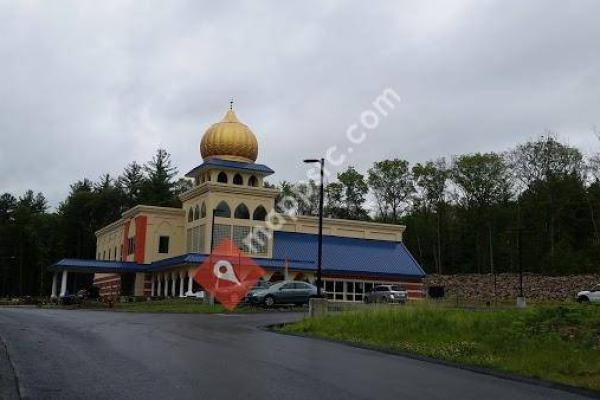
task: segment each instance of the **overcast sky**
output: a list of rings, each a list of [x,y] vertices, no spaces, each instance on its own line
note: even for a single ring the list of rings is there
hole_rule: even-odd
[[[321,155],[332,145],[348,149],[347,128],[357,122],[384,88],[392,88],[403,100],[370,132],[366,140],[347,154],[348,163],[364,171],[376,160],[397,157],[413,162],[477,151],[501,151],[552,128],[564,140],[589,152],[600,150],[592,128],[600,125],[600,1],[416,1],[294,1],[221,1],[0,1],[0,190],[20,194],[28,188],[44,192],[54,207],[67,195],[69,184],[84,177],[95,180],[105,172],[117,175],[129,161],[148,161],[159,146],[168,149],[182,174],[201,162],[198,146],[205,129],[222,118],[233,96],[238,117],[251,128],[259,140],[259,161],[277,171],[271,181],[304,179],[303,157]]]

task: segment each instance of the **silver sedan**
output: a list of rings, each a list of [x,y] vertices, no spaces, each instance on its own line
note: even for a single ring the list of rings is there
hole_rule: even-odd
[[[364,303],[405,303],[407,299],[407,292],[401,286],[397,285],[381,285],[373,287],[373,290],[365,294],[364,299]]]

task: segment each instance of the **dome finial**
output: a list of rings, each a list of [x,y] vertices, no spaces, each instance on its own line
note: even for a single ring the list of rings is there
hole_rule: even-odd
[[[255,162],[258,154],[258,143],[252,131],[244,124],[239,121],[233,110],[233,98],[230,102],[230,107],[221,121],[212,125],[205,133],[200,144],[200,151],[203,159],[214,158],[243,162]]]

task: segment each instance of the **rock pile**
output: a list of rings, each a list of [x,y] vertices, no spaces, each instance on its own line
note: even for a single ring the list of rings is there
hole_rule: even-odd
[[[524,274],[523,282],[524,292],[526,298],[544,300],[562,300],[573,299],[578,291],[590,289],[593,285],[600,284],[600,274],[561,276],[548,276],[533,274]],[[494,277],[490,274],[476,274],[442,275],[432,274],[425,277],[425,287],[438,286],[445,286],[445,297],[460,297],[466,299],[475,299],[486,300],[491,298],[494,290]],[[519,293],[519,274],[499,274],[495,277],[496,299],[514,299]]]

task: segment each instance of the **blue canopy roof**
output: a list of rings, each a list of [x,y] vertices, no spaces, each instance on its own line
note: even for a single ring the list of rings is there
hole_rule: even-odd
[[[165,270],[177,265],[198,265],[205,261],[210,255],[199,253],[188,253],[183,255],[162,260],[154,262],[150,265],[146,265],[148,271],[158,271]],[[311,270],[315,268],[313,262],[270,258],[253,258],[253,261],[258,265],[264,268],[282,268],[285,262],[287,261],[290,268],[299,269]]]
[[[324,235],[323,240],[323,272],[327,274],[366,274],[378,276],[399,276],[420,278],[426,275],[420,266],[401,242],[340,237]],[[288,258],[291,266],[292,261],[307,263],[312,263],[312,269],[316,268],[314,264],[317,254],[318,236],[313,234],[275,231],[274,238],[273,258],[284,259]]]
[[[349,238],[324,235],[323,243],[323,273],[327,275],[362,275],[388,277],[422,278],[426,274],[401,242]],[[312,271],[316,270],[318,235],[311,234],[276,231],[274,237],[273,258],[252,258],[258,265],[265,268],[282,268],[287,261],[290,269]],[[178,265],[199,265],[210,255],[198,253],[188,253],[182,255],[165,259],[148,264],[139,264],[132,262],[68,259],[64,259],[50,266],[49,270],[64,270],[87,272],[145,272],[166,270]]]
[[[250,163],[227,160],[220,159],[216,158],[211,158],[206,160],[201,164],[190,171],[184,176],[189,177],[194,177],[202,170],[210,167],[227,168],[246,171],[251,172],[255,172],[260,173],[264,175],[270,175],[274,173],[272,169],[262,164]]]
[[[84,259],[63,259],[47,268],[52,271],[65,270],[80,272],[114,273],[123,272],[144,272],[147,266],[133,262],[111,261]]]

